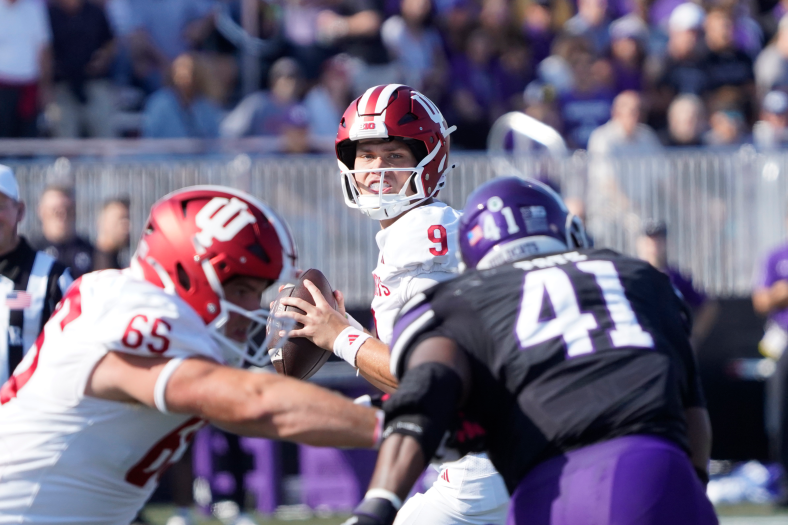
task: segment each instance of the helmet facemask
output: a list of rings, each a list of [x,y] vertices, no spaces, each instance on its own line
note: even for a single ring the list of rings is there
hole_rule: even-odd
[[[227,364],[236,367],[242,367],[246,361],[254,366],[263,367],[269,363],[269,347],[279,331],[284,331],[285,335],[278,340],[276,345],[272,345],[271,352],[276,351],[284,345],[288,338],[288,334],[295,326],[295,321],[289,318],[273,317],[277,325],[277,330],[266,330],[269,320],[269,310],[263,307],[262,296],[260,308],[253,310],[247,310],[225,299],[224,291],[212,266],[209,261],[204,260],[202,266],[214,292],[219,296],[220,313],[207,327],[212,337],[219,347]],[[246,337],[244,341],[239,341],[228,336],[225,332],[232,314],[249,319],[249,324],[246,330]],[[295,273],[293,269],[285,268],[282,273],[284,282],[294,279]]]
[[[421,181],[423,166],[398,168],[387,167],[384,172],[381,168],[369,169],[349,170],[342,173],[344,194],[346,203],[349,207],[357,209],[371,218],[377,220],[382,220],[394,218],[423,202],[437,193],[437,188],[427,196]],[[356,174],[381,173],[377,194],[363,194],[359,188],[356,178]],[[393,194],[384,192],[387,187],[394,187],[392,183],[387,183],[386,178],[393,178],[395,172],[400,173],[411,173],[399,192]],[[408,194],[409,189],[415,189],[415,193]]]

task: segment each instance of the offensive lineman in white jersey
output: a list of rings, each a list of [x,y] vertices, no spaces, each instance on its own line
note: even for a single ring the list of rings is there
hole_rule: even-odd
[[[183,454],[193,434],[208,422],[239,434],[291,440],[322,446],[371,447],[380,428],[380,414],[311,384],[273,374],[255,373],[238,369],[245,361],[262,366],[268,341],[256,346],[250,339],[267,318],[260,308],[261,293],[278,279],[291,279],[296,261],[295,247],[287,226],[265,204],[242,192],[215,186],[198,186],[174,192],[155,203],[129,270],[96,272],[83,276],[69,290],[29,353],[0,391],[0,523],[127,525],[152,493],[162,472]]]
[[[296,298],[284,298],[281,302],[305,310],[306,316],[290,312],[284,314],[304,324],[304,328],[290,332],[291,337],[304,336],[347,361],[371,382],[385,391],[392,392],[397,384],[390,371],[389,352],[395,317],[402,306],[412,297],[438,283],[456,276],[459,262],[457,236],[460,213],[434,198],[446,182],[446,174],[450,169],[448,136],[455,128],[448,128],[439,110],[427,97],[407,86],[391,84],[372,87],[348,107],[341,120],[335,143],[345,203],[382,224],[376,238],[380,253],[374,273],[375,295],[372,303],[377,339],[363,332],[357,322],[331,309],[315,287],[306,282],[316,302],[316,307]],[[473,525],[505,524],[509,495],[502,479],[484,454],[471,454],[455,462],[442,464],[438,478],[430,490],[407,501],[398,514],[395,525],[429,524],[434,525],[468,524]],[[342,295],[336,292],[340,311],[344,314]],[[402,504],[394,494],[388,494],[396,507]]]

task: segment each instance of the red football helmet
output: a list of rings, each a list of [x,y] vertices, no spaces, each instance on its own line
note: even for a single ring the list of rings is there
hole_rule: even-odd
[[[445,184],[445,176],[450,167],[448,160],[449,149],[448,136],[457,126],[449,128],[435,104],[422,94],[410,87],[398,84],[389,84],[370,88],[360,97],[351,103],[341,119],[335,144],[337,158],[342,177],[342,186],[346,203],[349,207],[359,209],[373,219],[382,220],[396,217],[427,199],[436,195]],[[406,171],[412,173],[411,177],[399,193],[392,195],[384,194],[382,183],[379,195],[361,195],[354,174],[377,172],[381,170],[354,170],[357,141],[364,139],[391,139],[402,140],[408,145],[418,161],[417,166],[405,168],[387,168],[385,172]],[[405,195],[409,187],[416,192],[412,195]]]
[[[147,280],[182,298],[201,316],[224,353],[228,363],[239,365],[245,360],[258,366],[265,364],[268,340],[259,345],[250,339],[266,322],[267,310],[248,311],[224,300],[223,284],[235,276],[249,276],[273,282],[294,279],[297,255],[295,244],[286,223],[264,203],[243,192],[220,186],[192,186],[171,193],[154,204],[132,261],[132,268]],[[242,344],[225,336],[223,330],[231,311],[252,320],[248,341]]]

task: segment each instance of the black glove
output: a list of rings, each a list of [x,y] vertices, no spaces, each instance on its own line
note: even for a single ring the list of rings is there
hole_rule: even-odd
[[[352,516],[341,525],[391,525],[395,518],[397,511],[394,506],[389,500],[382,498],[366,498],[356,507]]]

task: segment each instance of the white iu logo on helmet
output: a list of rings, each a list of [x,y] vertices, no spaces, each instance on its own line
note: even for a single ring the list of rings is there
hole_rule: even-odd
[[[215,197],[202,208],[196,216],[195,223],[200,230],[195,237],[202,246],[210,247],[214,239],[224,242],[232,239],[247,225],[256,223],[256,219],[250,211],[246,203],[236,198],[229,199],[221,197]]]

